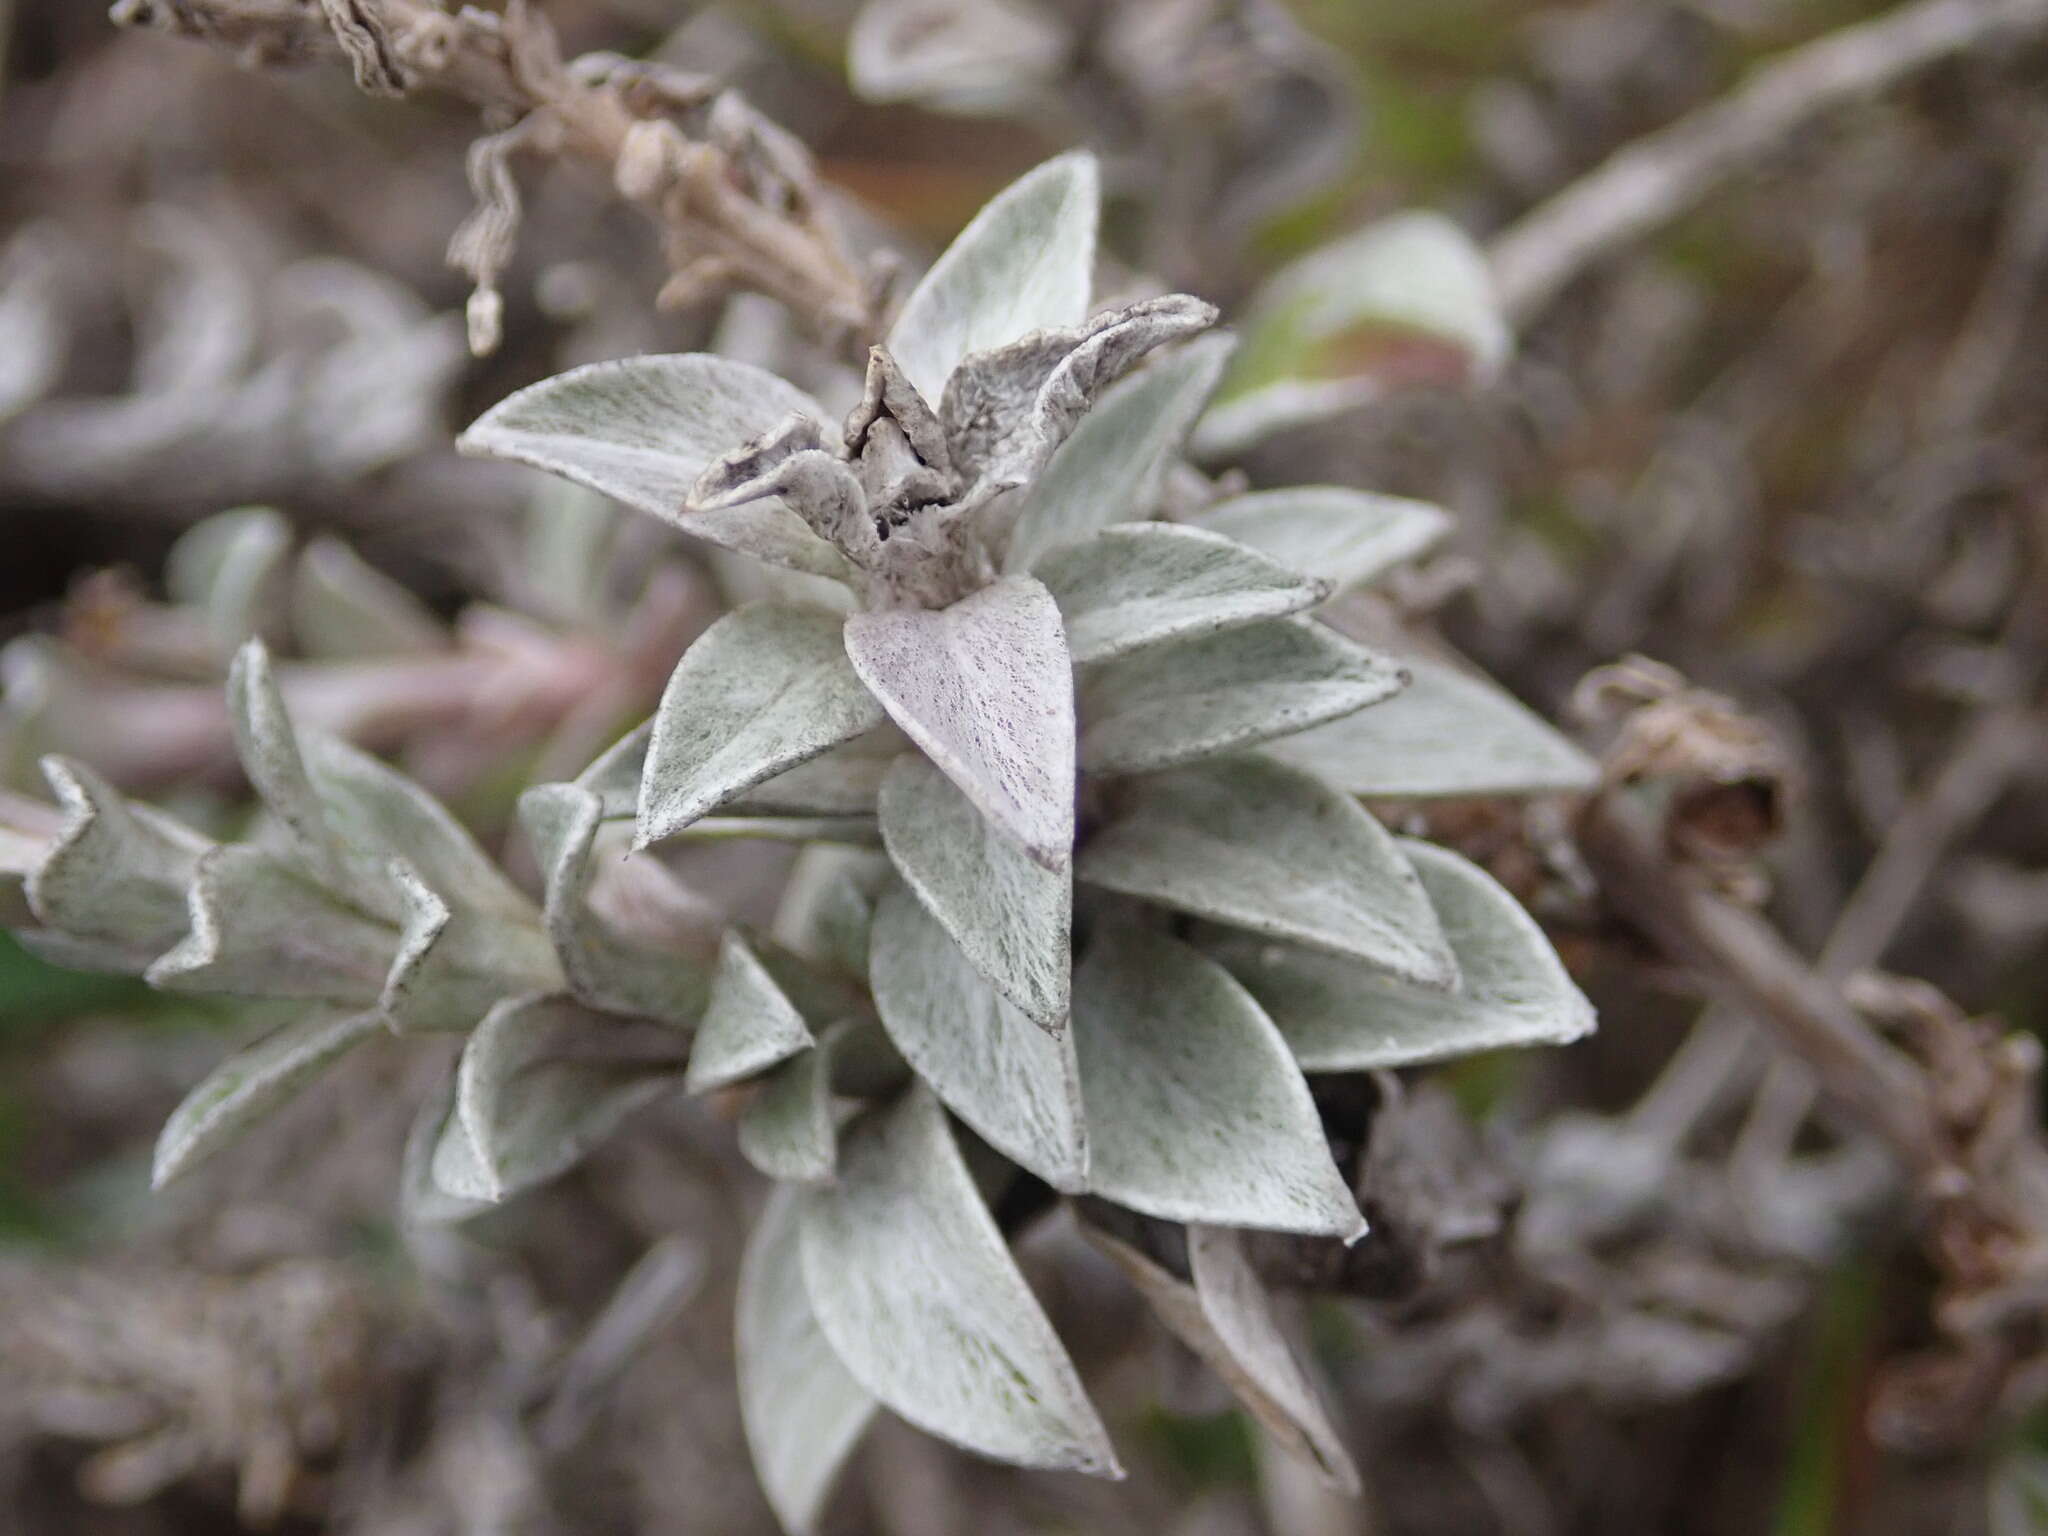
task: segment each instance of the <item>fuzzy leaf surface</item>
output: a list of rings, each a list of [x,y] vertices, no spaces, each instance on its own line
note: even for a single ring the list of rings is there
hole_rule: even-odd
[[[894,720],[979,810],[1044,866],[1057,868],[1068,856],[1073,844],[1075,744],[1073,677],[1057,606],[1042,584],[1028,577],[1005,578],[941,610],[903,609],[855,614],[846,621],[844,641],[853,666]]]
[[[1285,568],[1322,579],[1336,593],[1369,583],[1432,549],[1452,529],[1450,515],[1430,503],[1338,487],[1306,486],[1251,493],[1226,500],[1191,517],[1189,525],[1228,537],[1261,552]]]
[[[1383,703],[1406,686],[1406,674],[1397,664],[1312,621],[1281,618],[1150,648],[1090,667],[1082,677],[1080,711],[1087,724],[1079,742],[1082,769],[1107,775],[1146,773],[1251,747]]]
[[[36,917],[56,930],[106,946],[108,960],[139,971],[176,944],[188,929],[187,892],[199,859],[212,844],[206,838],[147,806],[131,803],[91,769],[55,756],[42,762],[43,775],[65,816],[56,844],[38,860],[25,881],[25,898]]]
[[[1001,997],[909,890],[896,886],[883,894],[876,911],[870,950],[870,975],[875,1004],[896,1048],[942,1100],[994,1147],[1057,1189],[1073,1192],[1085,1187],[1088,1151],[1075,1047],[1068,1033],[1050,1034]]]
[[[804,1017],[768,969],[738,934],[729,931],[722,940],[718,964],[690,1056],[686,1090],[693,1094],[706,1093],[749,1078],[815,1045]]]
[[[1309,1088],[1274,1025],[1223,968],[1175,939],[1126,924],[1099,933],[1075,980],[1073,1030],[1087,1112],[1091,1191],[1138,1211],[1165,1218],[1351,1238],[1365,1229],[1355,1201],[1332,1160]]]
[[[1419,880],[1391,838],[1360,805],[1305,774],[1250,756],[1195,765],[1129,782],[1119,810],[1082,851],[1075,870],[1080,880],[1200,917],[1357,959],[1420,985],[1448,989],[1457,981],[1454,956]]]
[[[962,1158],[938,1099],[915,1086],[892,1106],[855,1122],[843,1138],[837,1183],[803,1191],[799,1220],[803,1275],[820,1328],[847,1369],[864,1388],[911,1423],[967,1449],[1024,1466],[1119,1475],[1113,1449],[1065,1351],[1020,1273]]]
[[[199,859],[188,895],[189,933],[149,968],[149,984],[166,990],[222,993],[231,995],[319,999],[363,1005],[377,1001],[399,944],[393,928],[367,918],[275,856],[250,844],[215,847]]]
[[[761,1173],[780,1182],[821,1182],[834,1176],[837,1160],[837,1135],[832,1103],[833,1064],[839,1042],[853,1026],[848,1020],[822,1031],[815,1049],[804,1051],[764,1073],[754,1096],[740,1116],[736,1138],[742,1154]]]

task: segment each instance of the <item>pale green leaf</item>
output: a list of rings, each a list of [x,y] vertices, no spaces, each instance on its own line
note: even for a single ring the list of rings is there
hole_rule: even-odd
[[[215,653],[225,658],[249,638],[267,633],[281,613],[285,584],[285,567],[292,540],[291,526],[281,514],[271,508],[254,507],[219,513],[193,526],[173,546],[166,557],[165,586],[172,603],[199,611]]]
[[[806,844],[815,842],[870,849],[881,848],[881,835],[875,818],[859,816],[821,817],[767,815],[745,816],[714,814],[694,822],[677,835],[685,841],[700,842],[740,841],[745,840]]]
[[[255,1123],[284,1105],[325,1068],[384,1027],[378,1012],[348,1012],[317,1009],[232,1054],[186,1095],[164,1125],[154,1148],[151,1187],[161,1188],[241,1135]]]
[[[1460,856],[1430,844],[1402,839],[1399,849],[1416,871],[1456,956],[1461,980],[1455,993],[1417,988],[1335,957],[1239,933],[1218,933],[1209,948],[1249,989],[1277,1024],[1303,1068],[1312,1072],[1355,1072],[1410,1065],[1490,1050],[1574,1041],[1594,1029],[1594,1011],[1567,974],[1540,926],[1488,874]]]
[[[939,110],[967,114],[1006,113],[1020,106],[1050,82],[1066,51],[1068,32],[1029,0],[871,0],[859,10],[848,37],[847,73],[855,94],[870,102],[918,102]]]
[[[391,868],[403,907],[398,949],[380,993],[380,1005],[389,1024],[398,1033],[467,1030],[499,1000],[509,994],[554,991],[563,985],[562,970],[545,935],[537,925],[510,922],[467,906],[449,904],[404,860],[392,860]]]
[[[758,603],[723,617],[693,643],[673,673],[656,714],[640,787],[638,840],[643,846],[675,833],[756,785],[884,724],[884,711],[846,658],[840,617],[824,610]]]
[[[1111,819],[1084,846],[1076,866],[1077,879],[1197,916],[1355,958],[1420,985],[1448,989],[1456,983],[1456,960],[1418,879],[1388,834],[1358,804],[1306,775],[1261,758],[1214,761],[1128,782]]]
[[[912,754],[901,757],[885,779],[880,798],[880,829],[890,857],[912,892],[968,959],[1006,1000],[1043,1028],[1055,1032],[1063,1027],[1070,984],[1071,868],[1046,869],[991,825],[961,791],[925,758]]]
[[[730,814],[756,816],[870,817],[875,815],[880,784],[889,765],[898,757],[913,749],[910,742],[892,722],[833,748],[758,785],[725,807]]]
[[[797,1220],[798,1192],[778,1187],[772,1194],[749,1236],[740,1267],[735,1308],[736,1353],[741,1418],[758,1479],[772,1509],[790,1536],[812,1536],[834,1480],[879,1406],[848,1372],[821,1331],[804,1284]]]
[[[1189,523],[1256,549],[1287,569],[1319,578],[1337,593],[1370,582],[1429,551],[1450,532],[1450,515],[1430,503],[1333,486],[1304,486],[1246,494],[1221,502],[1193,516]]]
[[[1074,826],[1074,687],[1057,606],[1039,581],[1014,577],[998,581],[943,610],[902,609],[855,614],[846,621],[844,642],[854,667],[894,720],[979,810],[1044,866],[1059,867],[1072,849]]]
[[[850,570],[843,557],[775,497],[715,511],[688,509],[692,489],[707,465],[797,415],[824,420],[825,409],[796,387],[752,365],[703,354],[638,356],[580,367],[518,391],[487,412],[457,442],[463,453],[527,463],[603,493],[708,542],[790,568],[839,577]]]
[[[1087,668],[1082,674],[1080,762],[1085,771],[1107,775],[1144,773],[1248,748],[1383,703],[1403,688],[1407,676],[1397,664],[1310,620],[1281,618],[1147,649]]]
[[[1162,523],[1135,523],[1111,527],[1086,542],[1061,546],[1040,561],[1036,571],[1059,605],[1074,662],[1096,662],[1167,640],[1203,635],[1265,619],[1279,618],[1312,607],[1329,593],[1325,581],[1296,572],[1321,570],[1315,566],[1288,567],[1233,539],[1195,527]]]
[[[777,941],[805,960],[857,977],[867,976],[869,937],[876,898],[892,877],[893,867],[883,853],[822,845],[804,848],[793,865],[774,918],[772,932]]]
[[[1400,657],[1411,678],[1410,687],[1385,704],[1272,744],[1269,752],[1347,792],[1364,797],[1464,797],[1586,792],[1597,783],[1597,765],[1581,750],[1495,684],[1429,657]]]
[[[1092,155],[1076,152],[1046,162],[1012,184],[983,207],[907,297],[886,343],[906,376],[928,402],[938,402],[955,367],[969,354],[1002,347],[1034,331],[1077,325],[1085,318],[1092,290],[1099,197],[1099,171]]]
[[[1365,1227],[1346,1182],[1333,1163],[1309,1088],[1272,1022],[1223,968],[1177,940],[1125,923],[1100,930],[1075,978],[1073,1027],[1087,1117],[1090,1191],[1140,1212],[1164,1218],[1355,1238]]]
[[[854,1028],[853,1021],[843,1021],[819,1033],[817,1046],[774,1067],[760,1078],[756,1092],[739,1119],[736,1138],[741,1152],[758,1171],[780,1182],[817,1182],[833,1177],[837,1158],[837,1133],[832,1101],[833,1068],[839,1042]]]
[[[330,537],[317,538],[302,552],[294,570],[290,602],[293,633],[309,656],[348,659],[431,653],[449,648],[447,628],[407,589],[362,561],[347,544]]]
[[[871,984],[876,1007],[891,1038],[908,1063],[954,1111],[996,1149],[1055,1187],[1072,1192],[1085,1187],[1088,1153],[1074,1044],[1066,1034],[1051,1035],[1002,998],[910,892],[898,886],[883,894],[876,911],[870,953]]]
[[[686,1089],[693,1094],[706,1093],[749,1078],[813,1046],[814,1040],[802,1013],[760,959],[739,935],[729,931],[722,941],[718,965],[690,1057]]]
[[[1060,1342],[1018,1270],[968,1171],[936,1097],[915,1086],[892,1107],[854,1122],[842,1139],[838,1182],[804,1190],[799,1215],[803,1278],[821,1330],[854,1379],[899,1415],[933,1434],[985,1455],[1028,1466],[1120,1475],[1108,1438]]]

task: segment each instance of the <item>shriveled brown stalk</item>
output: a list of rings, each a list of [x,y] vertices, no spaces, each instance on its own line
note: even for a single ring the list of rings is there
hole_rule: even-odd
[[[499,328],[498,278],[509,261],[521,213],[510,161],[519,154],[576,161],[599,171],[656,223],[671,272],[660,301],[677,307],[729,286],[753,289],[784,302],[825,336],[857,349],[879,332],[885,282],[852,255],[829,215],[813,163],[799,142],[710,79],[600,53],[564,61],[552,26],[528,0],[510,0],[502,15],[467,6],[452,13],[427,0],[117,0],[110,14],[118,24],[151,27],[227,46],[248,64],[290,64],[339,55],[347,59],[364,91],[393,96],[434,89],[477,105],[494,131],[472,146],[468,172],[480,206],[451,242],[450,260],[477,283],[470,307],[472,348],[482,353],[496,346]]]

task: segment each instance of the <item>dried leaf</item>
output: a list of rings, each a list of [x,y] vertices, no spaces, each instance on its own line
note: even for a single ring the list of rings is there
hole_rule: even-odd
[[[722,941],[718,966],[690,1057],[686,1089],[693,1094],[702,1094],[743,1081],[815,1045],[803,1015],[762,961],[737,933],[728,932]]]
[[[877,907],[870,956],[871,986],[884,1026],[905,1059],[950,1108],[999,1151],[1056,1188],[1073,1192],[1085,1187],[1088,1154],[1074,1044],[1066,1035],[1052,1036],[1000,996],[909,891],[896,886],[883,895]]]
[[[1042,585],[1031,578],[1005,578],[942,610],[903,609],[855,614],[845,622],[846,649],[855,669],[901,728],[989,819],[1047,868],[1056,868],[1070,855],[1074,828],[1074,709],[1072,673],[1056,604]]]
[[[1419,985],[1448,989],[1457,981],[1456,962],[1419,880],[1387,833],[1357,803],[1298,771],[1255,757],[1211,762],[1130,781],[1118,812],[1082,849],[1075,872],[1080,880],[1227,925],[1349,956]]]
[[[1252,493],[1225,500],[1191,517],[1192,525],[1230,538],[1261,552],[1285,568],[1321,579],[1335,593],[1374,581],[1391,570],[1426,553],[1452,529],[1449,515],[1430,503],[1332,486],[1307,486]]]
[[[1406,685],[1400,666],[1311,620],[1272,620],[1139,651],[1087,669],[1082,676],[1080,711],[1087,724],[1079,742],[1082,769],[1108,775],[1150,772],[1254,746],[1384,702]]]
[[[1366,1229],[1346,1182],[1334,1164],[1308,1087],[1272,1022],[1223,968],[1180,942],[1132,924],[1099,932],[1075,979],[1073,1029],[1087,1111],[1090,1191],[1146,1214],[1172,1219],[1355,1238]]]
[[[849,1127],[843,1139],[838,1183],[802,1193],[799,1217],[803,1275],[820,1328],[851,1375],[892,1410],[927,1431],[971,1450],[1026,1466],[1120,1475],[1108,1438],[1061,1344],[1022,1278],[960,1155],[938,1100],[916,1086],[889,1109],[872,1113]]]
[[[1206,947],[1244,983],[1278,1026],[1305,1071],[1354,1072],[1413,1065],[1482,1051],[1575,1041],[1594,1029],[1594,1011],[1563,968],[1543,931],[1515,899],[1480,868],[1446,849],[1402,839],[1399,848],[1417,874],[1457,958],[1461,985],[1450,993],[1409,986],[1342,959],[1240,933],[1220,934]]]

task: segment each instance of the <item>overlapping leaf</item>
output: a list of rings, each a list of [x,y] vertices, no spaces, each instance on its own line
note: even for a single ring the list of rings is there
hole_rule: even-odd
[[[1260,552],[1287,569],[1317,577],[1339,592],[1370,582],[1427,552],[1451,530],[1450,516],[1430,503],[1333,486],[1306,486],[1252,493],[1225,500],[1191,517],[1189,525],[1222,535]]]
[[[758,956],[738,934],[729,932],[724,938],[709,997],[692,1048],[686,1085],[689,1093],[705,1093],[740,1082],[813,1047],[814,1041],[803,1015]]]

